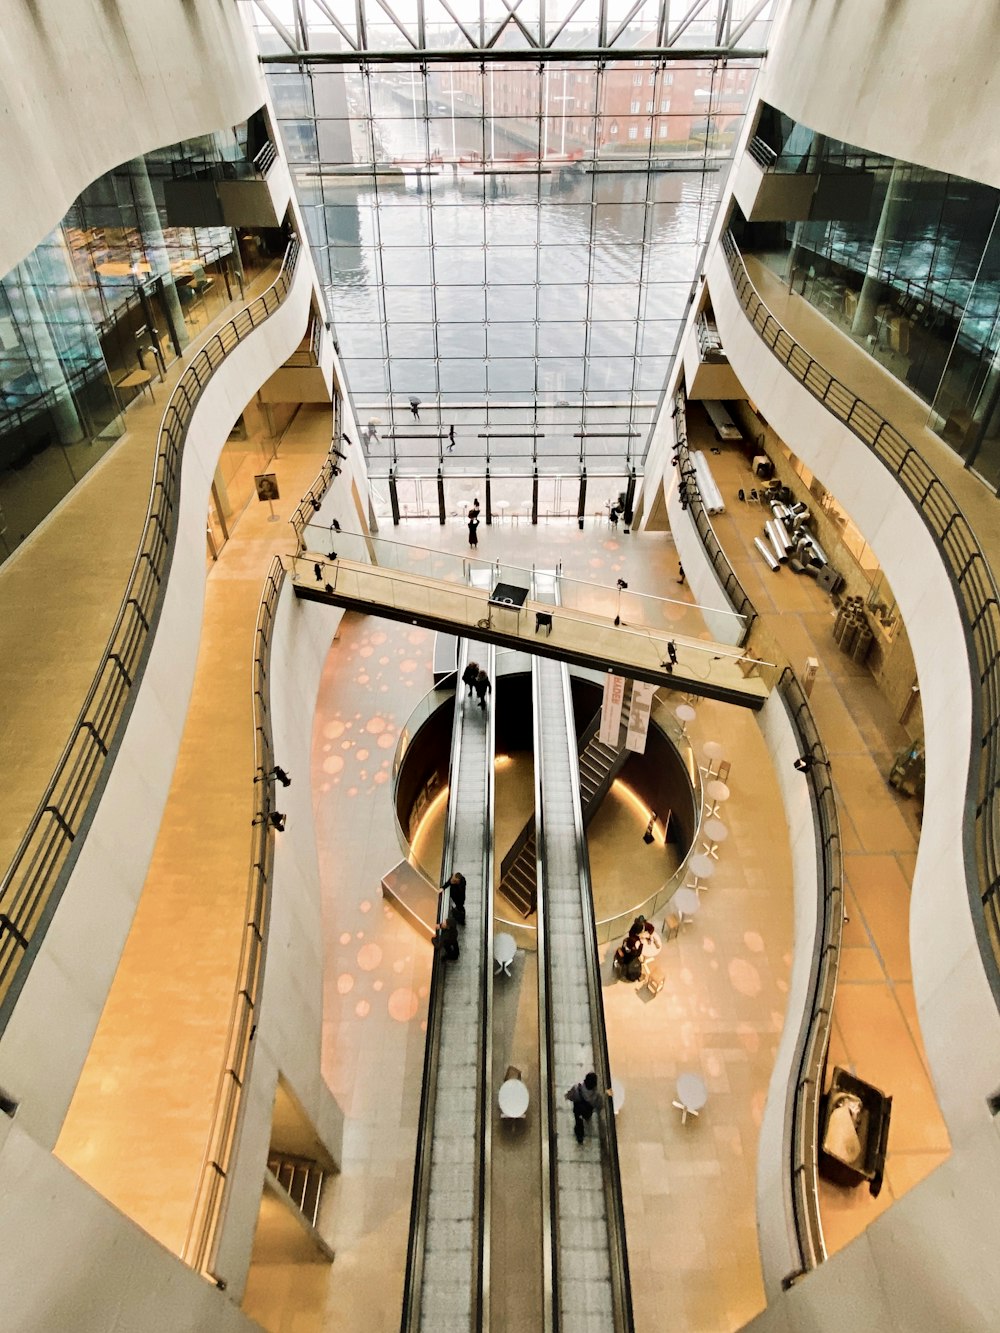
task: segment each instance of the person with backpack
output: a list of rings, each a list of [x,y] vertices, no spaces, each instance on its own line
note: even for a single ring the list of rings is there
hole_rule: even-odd
[[[583,1144],[585,1135],[585,1127],[595,1112],[602,1109],[604,1097],[598,1089],[598,1081],[596,1073],[591,1070],[582,1081],[576,1084],[565,1093],[565,1099],[571,1102],[574,1116],[574,1132],[578,1143]]]

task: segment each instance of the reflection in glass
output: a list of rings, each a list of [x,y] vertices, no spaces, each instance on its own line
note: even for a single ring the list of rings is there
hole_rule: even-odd
[[[816,133],[765,107],[758,136],[774,156],[773,171],[804,173],[816,181],[810,218],[774,223],[737,225],[745,251],[754,252],[818,310],[931,406],[930,424],[994,489],[1000,482],[1000,370],[1000,192],[996,188],[862,150]]]
[[[0,559],[5,559],[111,447],[124,431],[123,410],[148,391],[189,342],[242,288],[245,272],[257,273],[270,259],[259,235],[236,235],[225,225],[180,225],[168,206],[170,189],[195,181],[240,180],[254,177],[250,126],[163,147],[106,173],[82,191],[58,226],[18,265],[0,278]]]

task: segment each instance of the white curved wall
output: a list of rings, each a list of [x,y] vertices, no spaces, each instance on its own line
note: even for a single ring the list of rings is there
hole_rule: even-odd
[[[78,194],[106,171],[154,148],[238,124],[264,103],[262,81],[237,4],[230,0],[92,0],[0,0],[0,219],[0,275],[12,268],[58,223]]]
[[[312,730],[322,673],[343,610],[298,600],[286,579],[273,629],[270,670],[270,712],[275,759],[294,780],[288,789],[279,788],[280,809],[287,815],[286,831],[275,838],[271,912],[257,1033],[239,1140],[233,1160],[215,1271],[226,1279],[230,1292],[240,1294],[246,1283],[270,1138],[274,1094],[279,1074],[290,1085],[328,1154],[339,1164],[343,1117],[321,1072],[324,945],[311,773]],[[351,501],[351,483],[364,487],[364,469],[359,450],[353,449],[342,476],[334,480],[315,519],[327,525],[334,517],[347,530],[356,529],[358,520]]]
[[[1000,81],[996,76],[1000,36],[1000,5],[977,0],[791,0],[787,0],[778,38],[766,63],[759,91],[760,97],[815,130],[870,150],[1000,187],[1000,137],[994,132],[1000,112]]]
[[[938,1100],[952,1139],[953,1156],[871,1226],[864,1235],[783,1296],[750,1326],[761,1330],[825,1327],[984,1329],[994,1326],[1000,1283],[989,1253],[995,1228],[991,1202],[1000,1186],[1000,1139],[984,1100],[1000,1083],[1000,1018],[985,976],[972,924],[959,831],[967,815],[965,794],[971,747],[971,682],[962,627],[949,578],[930,532],[885,467],[785,370],[760,339],[739,307],[722,251],[717,246],[707,268],[713,306],[729,359],[747,392],[788,445],[839,499],[875,552],[896,595],[908,631],[920,681],[927,749],[925,813],[912,889],[910,927],[911,963],[921,1029]]]
[[[185,445],[175,550],[161,616],[124,738],[88,837],[0,1044],[0,1084],[19,1102],[18,1121],[44,1147],[54,1144],[94,1034],[141,893],[169,788],[193,682],[201,631],[205,584],[204,529],[211,483],[222,446],[248,399],[297,346],[306,328],[312,289],[312,265],[300,261],[284,304],[237,347],[215,373],[196,407]]]

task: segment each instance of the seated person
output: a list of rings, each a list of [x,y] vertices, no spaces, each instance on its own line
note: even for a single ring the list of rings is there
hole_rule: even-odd
[[[641,934],[643,958],[654,958],[660,951],[662,947],[662,941],[653,921],[646,919]]]
[[[620,976],[627,981],[639,981],[642,974],[641,956],[642,952],[642,941],[639,933],[633,928],[622,944],[616,951],[614,959],[614,965]]]

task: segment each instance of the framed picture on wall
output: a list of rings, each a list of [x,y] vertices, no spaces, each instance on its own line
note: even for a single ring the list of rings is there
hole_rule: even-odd
[[[255,476],[255,482],[257,495],[259,502],[272,502],[279,499],[279,488],[276,474],[259,474]]]

